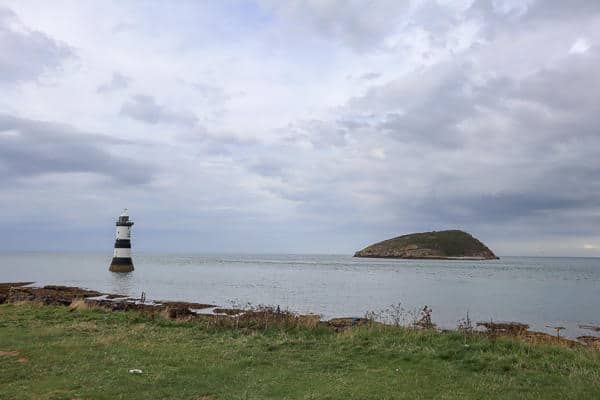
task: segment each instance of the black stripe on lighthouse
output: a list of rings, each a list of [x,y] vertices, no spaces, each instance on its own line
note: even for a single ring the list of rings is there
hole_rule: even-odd
[[[131,243],[130,239],[116,239],[114,247],[117,248],[131,248]]]
[[[112,261],[111,262],[111,268],[113,265],[124,266],[131,266],[133,269],[133,265],[132,260],[129,256],[129,258],[117,257],[113,257]]]

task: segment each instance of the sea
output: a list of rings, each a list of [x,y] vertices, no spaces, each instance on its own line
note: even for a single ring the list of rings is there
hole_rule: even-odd
[[[126,274],[108,272],[111,254],[22,252],[18,253],[0,253],[0,282],[32,281],[36,285],[68,285],[140,298],[142,291],[149,300],[174,300],[207,303],[228,307],[277,306],[294,312],[319,314],[325,319],[336,317],[362,317],[369,313],[380,318],[408,323],[427,305],[432,311],[432,319],[439,327],[451,329],[469,319],[473,325],[482,321],[507,321],[527,323],[535,330],[553,333],[556,326],[566,327],[560,334],[572,338],[582,335],[600,336],[587,326],[600,326],[600,258],[502,257],[498,260],[401,260],[356,258],[346,255],[295,255],[219,254],[210,255],[178,254],[134,254],[135,271]]]

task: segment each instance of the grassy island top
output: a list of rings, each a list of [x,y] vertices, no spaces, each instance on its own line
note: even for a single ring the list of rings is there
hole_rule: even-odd
[[[493,259],[497,258],[493,252],[485,245],[470,234],[461,230],[446,230],[442,231],[436,231],[410,234],[401,236],[376,243],[357,252],[354,256],[361,257],[417,258],[463,258]]]

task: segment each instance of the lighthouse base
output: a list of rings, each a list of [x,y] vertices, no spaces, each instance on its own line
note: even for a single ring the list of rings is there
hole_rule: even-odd
[[[128,258],[114,257],[111,262],[109,269],[109,271],[114,272],[131,272],[135,269],[134,268],[131,258]]]

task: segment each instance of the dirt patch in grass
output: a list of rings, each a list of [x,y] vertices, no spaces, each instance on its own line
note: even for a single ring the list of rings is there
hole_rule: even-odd
[[[0,350],[0,356],[15,357],[20,357],[15,360],[20,363],[25,363],[29,361],[27,357],[21,357],[21,355],[19,351],[15,350]]]
[[[582,342],[589,346],[591,348],[598,350],[600,350],[600,337],[584,335],[585,336],[579,336],[577,339]]]
[[[529,325],[527,324],[516,322],[478,322],[477,326],[486,328],[485,334],[491,337],[506,336],[516,337],[532,343],[541,344],[557,344],[567,346],[569,347],[581,345],[581,342],[565,338],[558,335],[553,335],[543,332],[529,330]]]
[[[371,321],[365,318],[340,317],[342,318],[333,318],[326,322],[328,326],[332,327],[338,331],[350,328],[356,326],[364,325],[370,323]]]
[[[18,356],[20,353],[18,351],[14,350],[0,350],[0,356]]]

